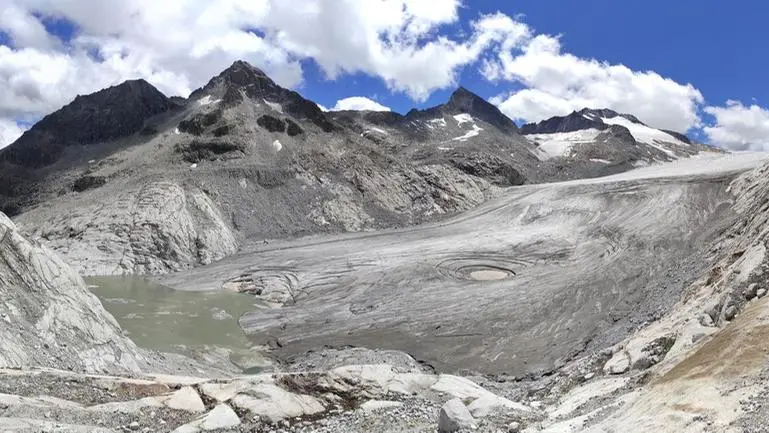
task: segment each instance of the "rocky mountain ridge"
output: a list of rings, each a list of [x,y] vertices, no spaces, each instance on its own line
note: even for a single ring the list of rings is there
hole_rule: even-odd
[[[7,149],[0,151],[0,206],[24,228],[60,253],[80,271],[88,274],[163,273],[207,263],[226,257],[251,242],[324,233],[399,227],[444,217],[471,208],[498,194],[501,187],[610,174],[629,169],[644,156],[610,144],[623,139],[609,135],[587,158],[549,158],[537,143],[520,134],[516,125],[493,105],[462,87],[443,105],[407,113],[326,112],[296,92],[278,86],[263,71],[239,60],[185,99],[167,98],[143,80],[132,81],[83,97],[47,117]],[[65,121],[67,133],[57,138],[51,132]],[[51,147],[36,158],[37,147]]]
[[[609,109],[585,109],[575,111],[565,116],[558,116],[535,123],[530,123],[521,127],[521,132],[538,145],[548,158],[583,159],[587,156],[591,159],[598,159],[612,163],[624,160],[632,163],[643,164],[668,161],[692,156],[702,152],[721,152],[719,149],[694,142],[682,133],[650,127],[631,114],[621,114]]]

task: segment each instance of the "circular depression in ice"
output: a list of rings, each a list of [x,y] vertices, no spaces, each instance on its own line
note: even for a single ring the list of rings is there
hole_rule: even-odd
[[[475,281],[498,281],[512,278],[516,276],[516,272],[512,269],[521,265],[515,262],[517,261],[504,257],[477,256],[479,257],[463,257],[451,258],[444,260],[437,265],[438,270],[442,275],[456,279]]]
[[[478,270],[470,272],[469,277],[474,280],[481,281],[494,281],[507,279],[513,276],[509,271],[505,271],[496,269],[487,269],[485,270]]]

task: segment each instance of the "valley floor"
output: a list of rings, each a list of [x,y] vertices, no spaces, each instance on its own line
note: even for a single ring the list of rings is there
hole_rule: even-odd
[[[504,196],[448,221],[400,230],[273,243],[251,253],[242,253],[205,267],[166,276],[159,281],[180,290],[242,290],[270,302],[268,306],[242,316],[240,324],[255,343],[278,345],[277,353],[288,358],[322,346],[361,346],[402,350],[442,371],[469,371],[525,377],[554,371],[582,353],[615,345],[644,324],[662,317],[679,299],[685,287],[705,272],[713,258],[706,250],[736,219],[728,186],[738,173],[758,165],[764,156],[759,154],[713,155],[645,168],[605,178],[510,188]]]

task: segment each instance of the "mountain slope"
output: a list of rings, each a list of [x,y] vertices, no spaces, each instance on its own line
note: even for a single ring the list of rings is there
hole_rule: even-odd
[[[703,151],[717,151],[710,147],[694,143],[684,134],[649,127],[631,114],[621,114],[609,109],[584,109],[561,117],[554,117],[535,124],[524,125],[520,130],[544,151],[548,158],[563,157],[582,159],[586,158],[599,159],[612,163],[620,162],[649,163],[672,160],[690,156]]]
[[[500,112],[498,108],[464,88],[460,88],[451,95],[448,103],[423,110],[413,109],[405,115],[387,112],[346,111],[329,113],[332,118],[379,146],[388,148],[389,152],[402,158],[423,163],[437,163],[451,165],[471,175],[480,175],[501,186],[518,185],[537,178],[539,161],[535,147],[519,134],[516,124]]]
[[[29,181],[23,189],[14,186],[3,192],[16,207],[18,225],[44,240],[84,274],[163,273],[219,260],[251,242],[325,232],[353,231],[413,224],[470,208],[497,194],[493,183],[510,184],[525,181],[511,157],[501,162],[502,156],[512,153],[504,147],[458,148],[450,158],[409,158],[420,151],[414,141],[397,153],[349,128],[295,92],[277,86],[263,71],[238,61],[184,101],[175,101],[177,108],[145,120],[143,129],[97,145],[72,148],[76,157],[62,159],[49,166],[34,168],[6,163],[11,169],[4,173],[21,172]],[[536,159],[530,155],[525,158],[531,170]],[[88,102],[98,94],[82,97]]]
[[[0,159],[14,164],[32,168],[39,168],[56,162],[67,147],[96,143],[129,135],[140,131],[147,119],[174,108],[174,103],[143,79],[124,82],[86,97],[78,95],[74,101],[61,109],[45,117],[22,135],[18,140],[0,153]]]
[[[398,227],[433,220],[471,208],[498,194],[503,186],[605,175],[631,168],[640,157],[619,144],[591,147],[585,158],[551,158],[518,130],[517,126],[493,105],[462,87],[443,105],[407,113],[340,112],[324,113],[315,103],[277,85],[262,71],[239,60],[185,99],[167,98],[144,81],[128,82],[78,99],[47,118],[0,155],[0,203],[21,227],[45,241],[81,272],[91,275],[170,272],[216,261],[252,244],[274,239],[324,233]],[[629,131],[623,126],[606,126],[604,143],[628,143]],[[51,146],[52,152],[35,159],[35,148]],[[606,165],[604,157],[618,162]]]

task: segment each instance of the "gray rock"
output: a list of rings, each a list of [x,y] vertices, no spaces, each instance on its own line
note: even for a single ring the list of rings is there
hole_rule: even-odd
[[[733,305],[728,305],[724,310],[724,319],[728,321],[730,321],[734,319],[737,313],[737,308]]]
[[[758,291],[757,289],[756,296],[758,298],[763,298],[766,294],[767,293],[766,289],[759,289]]]
[[[621,350],[614,355],[604,366],[603,369],[606,374],[618,375],[629,371],[631,367],[631,363],[629,355],[623,350]]]
[[[455,433],[464,428],[471,428],[476,425],[476,421],[470,413],[468,409],[464,404],[461,399],[456,398],[449,401],[442,406],[439,414],[438,431],[440,433]]]
[[[714,327],[715,325],[712,318],[710,314],[706,313],[707,314],[702,314],[699,318],[699,322],[701,326],[708,327]]]
[[[521,424],[518,422],[514,421],[507,425],[508,430],[506,430],[510,433],[516,433],[520,432],[521,428]]]
[[[758,286],[758,284],[752,282],[744,292],[744,296],[746,300],[751,300],[757,296]]]
[[[692,343],[696,343],[701,340],[707,336],[707,334],[703,333],[696,333],[692,335],[691,339]]]
[[[129,339],[123,336],[120,327],[112,316],[104,310],[98,299],[86,289],[84,282],[77,274],[48,249],[23,238],[14,224],[5,215],[0,214],[0,281],[0,314],[16,326],[0,326],[0,339],[3,343],[3,349],[0,353],[0,367],[17,367],[40,366],[56,368],[69,367],[76,370],[96,373],[109,372],[138,372],[146,359]]]

